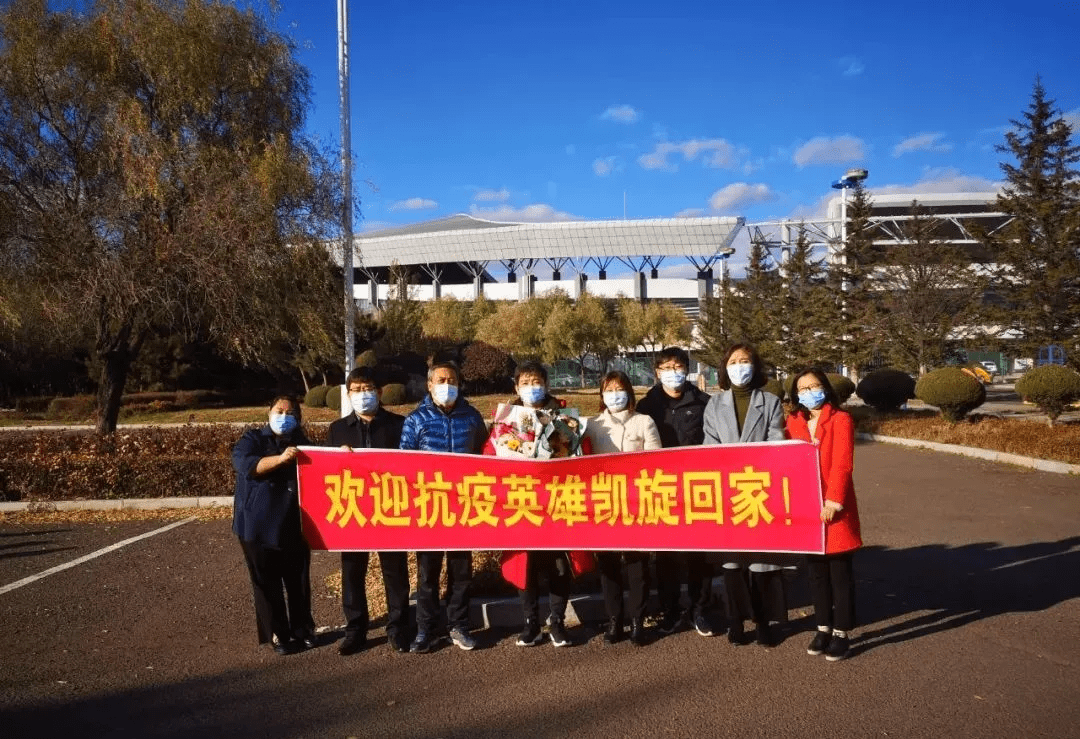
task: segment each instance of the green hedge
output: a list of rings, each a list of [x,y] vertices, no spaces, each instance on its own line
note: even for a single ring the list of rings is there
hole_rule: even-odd
[[[915,380],[907,373],[900,370],[888,368],[881,368],[868,373],[860,382],[857,387],[856,393],[865,403],[881,413],[899,409],[906,401],[915,397]]]
[[[1047,415],[1051,424],[1073,403],[1080,399],[1080,373],[1069,367],[1054,365],[1045,365],[1033,369],[1024,374],[1015,385],[1016,392],[1025,400],[1034,404]]]
[[[974,375],[956,367],[944,367],[923,375],[916,383],[915,394],[917,398],[930,405],[938,407],[946,420],[953,422],[960,421],[971,411],[983,404],[986,397],[985,387]]]

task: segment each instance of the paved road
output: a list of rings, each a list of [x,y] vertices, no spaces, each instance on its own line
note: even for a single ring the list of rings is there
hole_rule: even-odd
[[[595,628],[576,628],[577,647],[517,649],[509,632],[481,633],[482,649],[466,654],[450,646],[428,656],[393,655],[383,644],[354,657],[339,658],[332,644],[285,659],[255,647],[249,589],[238,548],[225,521],[191,522],[0,595],[0,735],[6,737],[256,737],[503,737],[507,736],[702,737],[1080,737],[1080,481],[1074,478],[883,444],[861,444],[856,453],[856,479],[868,547],[855,559],[861,626],[853,659],[835,665],[805,654],[809,625],[805,584],[795,580],[790,590],[792,632],[778,648],[732,647],[723,639],[682,632],[644,647],[602,647]],[[161,521],[118,524],[0,526],[0,587],[161,526]],[[340,624],[338,604],[319,586],[314,601],[319,624]],[[333,556],[321,554],[313,565],[315,581],[337,567]]]

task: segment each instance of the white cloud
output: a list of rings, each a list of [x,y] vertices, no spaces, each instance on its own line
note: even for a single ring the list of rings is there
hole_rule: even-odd
[[[595,159],[592,165],[594,173],[599,177],[603,177],[608,175],[616,169],[616,157],[612,157],[600,158]]]
[[[505,202],[510,198],[510,193],[505,187],[499,190],[485,189],[478,190],[473,199],[478,202]]]
[[[856,76],[862,74],[865,68],[862,61],[855,57],[848,56],[837,59],[837,65],[841,68],[843,76]]]
[[[556,210],[550,205],[539,203],[519,208],[507,205],[487,208],[474,205],[470,206],[470,214],[476,217],[495,221],[508,222],[544,222],[582,220],[579,217]]]
[[[1065,121],[1070,127],[1074,136],[1080,133],[1080,108],[1077,108],[1062,114]]]
[[[705,210],[701,208],[688,208],[682,210],[675,214],[674,218],[690,218],[701,217],[705,215]]]
[[[677,165],[670,163],[667,158],[672,154],[681,153],[686,161],[695,161],[701,154],[704,165],[714,168],[733,168],[738,165],[739,157],[744,153],[724,139],[694,139],[682,142],[659,141],[653,151],[638,158],[639,164],[646,169],[662,169],[673,171],[677,169]]]
[[[629,124],[636,122],[640,117],[640,113],[629,105],[623,104],[621,105],[612,105],[601,114],[601,119],[608,120],[618,123]]]
[[[846,135],[833,138],[823,137],[815,137],[799,148],[794,154],[793,161],[800,168],[810,165],[823,164],[840,164],[865,159],[865,144],[860,138]]]
[[[709,199],[710,210],[719,213],[725,213],[758,203],[774,200],[776,196],[767,185],[761,183],[753,184],[739,182],[728,185],[712,194]]]
[[[941,140],[945,134],[938,132],[933,133],[922,133],[906,138],[894,147],[893,152],[893,157],[899,157],[906,153],[917,151],[932,151],[947,152],[952,150],[953,145]]]
[[[983,177],[963,174],[954,168],[927,168],[920,179],[912,184],[893,184],[870,188],[871,199],[875,194],[938,193],[994,192],[1000,190],[1002,183],[993,181]]]
[[[416,197],[396,202],[389,206],[389,211],[418,210],[433,209],[438,208],[438,203],[433,200]]]

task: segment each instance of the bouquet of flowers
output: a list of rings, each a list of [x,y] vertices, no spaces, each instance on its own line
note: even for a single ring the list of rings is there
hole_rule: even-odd
[[[545,408],[535,409],[513,404],[503,403],[496,408],[492,429],[492,442],[497,456],[503,457],[512,456],[541,459],[547,459],[581,455],[581,440],[585,424],[578,416],[577,410],[573,408],[551,409]]]

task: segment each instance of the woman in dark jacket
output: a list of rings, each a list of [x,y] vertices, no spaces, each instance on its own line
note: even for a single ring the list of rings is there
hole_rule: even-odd
[[[312,615],[309,572],[310,550],[301,533],[296,464],[297,446],[311,444],[300,427],[301,413],[298,402],[290,396],[278,396],[270,406],[267,426],[245,432],[231,453],[236,476],[234,503],[233,532],[239,537],[253,588],[259,643],[273,642],[277,654],[290,654],[316,645]]]

